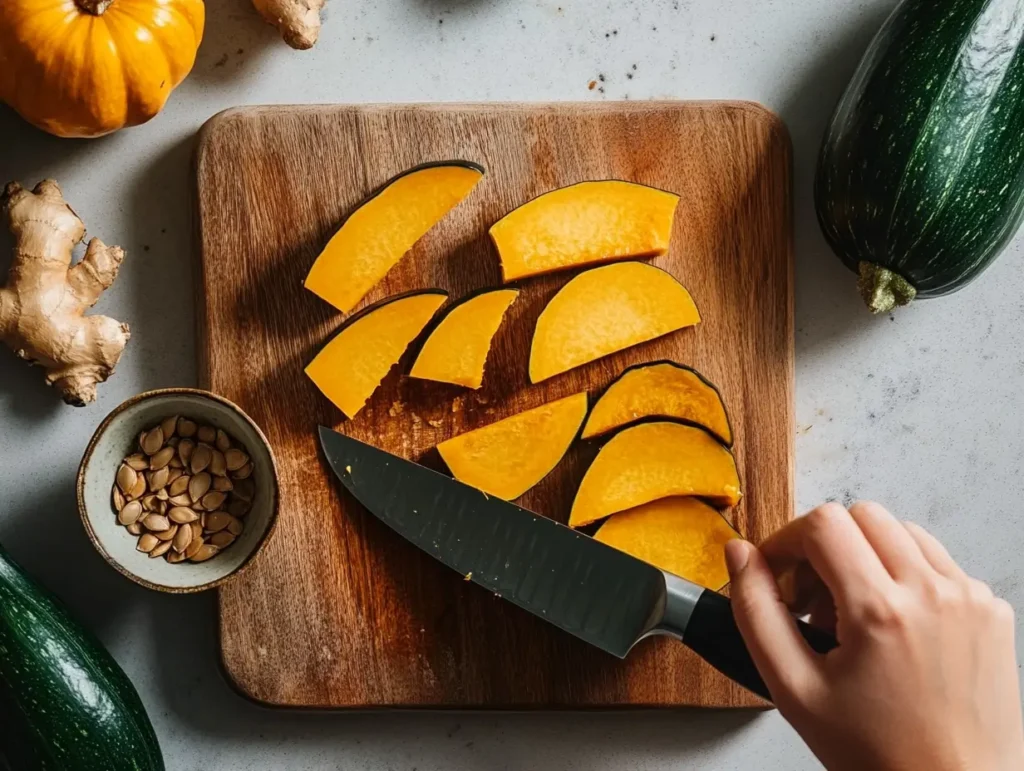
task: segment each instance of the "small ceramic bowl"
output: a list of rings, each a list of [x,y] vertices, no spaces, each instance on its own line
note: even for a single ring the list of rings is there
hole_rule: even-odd
[[[266,437],[249,416],[231,401],[206,391],[184,388],[174,388],[147,392],[127,400],[106,417],[93,435],[80,466],[77,478],[77,496],[79,512],[90,540],[107,562],[128,578],[150,589],[172,593],[191,593],[211,589],[242,574],[264,547],[275,529],[280,504],[276,463]],[[254,465],[252,477],[256,485],[252,509],[244,519],[245,529],[235,542],[206,562],[169,564],[164,558],[152,558],[136,549],[137,539],[117,523],[112,504],[112,491],[117,470],[125,457],[137,451],[139,433],[173,414],[222,429],[245,449]]]

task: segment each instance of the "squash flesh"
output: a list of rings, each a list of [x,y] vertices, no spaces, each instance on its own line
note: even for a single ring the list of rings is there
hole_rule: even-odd
[[[600,436],[636,421],[650,417],[665,417],[693,422],[707,429],[727,445],[731,445],[733,438],[726,410],[721,397],[716,388],[691,369],[666,362],[630,369],[613,382],[593,407],[582,434],[584,439]]]
[[[342,312],[350,312],[359,302],[424,235],[468,194],[482,177],[482,170],[468,165],[449,164],[426,166],[411,170],[394,179],[355,210],[330,240],[312,267],[305,281],[305,287]]]
[[[700,500],[690,497],[668,497],[610,516],[595,534],[595,539],[659,568],[715,591],[722,589],[730,581],[723,551],[727,542],[740,537],[720,513]]]
[[[520,293],[516,290],[507,289],[488,292],[478,295],[452,308],[426,340],[410,372],[411,377],[455,384],[478,390],[482,385],[487,357],[493,340],[507,311]]]
[[[551,472],[569,449],[587,413],[587,394],[583,392],[541,406],[447,440],[436,447],[455,478],[488,494],[506,500],[515,499],[533,487]]]
[[[721,505],[732,506],[739,502],[741,495],[738,475],[732,454],[703,429],[672,422],[643,423],[624,430],[611,439],[601,450],[586,473],[573,503],[569,524],[573,527],[583,526],[617,513],[669,496],[691,496],[708,498]]]
[[[588,270],[572,279],[552,298],[539,317],[532,342],[529,369],[531,382],[536,383],[610,354],[699,323],[699,313],[688,291],[669,273],[644,263],[624,262]]]
[[[576,267],[635,257],[657,256],[665,253],[669,246],[674,213],[680,197],[671,193],[630,182],[610,180],[579,183],[546,193],[512,211],[492,226],[490,234],[499,252],[505,281]]]
[[[432,291],[393,299],[371,309],[342,328],[306,368],[305,372],[323,393],[350,419],[356,416],[410,344],[420,333],[448,297],[444,292]]]

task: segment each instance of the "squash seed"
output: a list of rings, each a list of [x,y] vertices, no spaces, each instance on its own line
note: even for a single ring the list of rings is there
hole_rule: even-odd
[[[198,501],[209,491],[212,481],[210,474],[206,472],[200,472],[190,478],[188,485],[188,493],[193,502]]]
[[[203,526],[201,522],[198,521],[191,523],[190,527],[191,527],[193,536],[193,540],[203,540]]]
[[[131,501],[124,506],[119,513],[118,518],[118,522],[122,525],[126,526],[134,524],[143,515],[143,504],[138,501]]]
[[[205,425],[200,427],[199,426],[197,437],[200,442],[210,445],[214,445],[217,435],[216,430],[211,426]]]
[[[209,543],[214,546],[221,549],[225,548],[231,544],[236,538],[236,536],[227,531],[222,531],[212,535],[209,540]]]
[[[176,433],[178,422],[178,416],[170,416],[161,421],[160,425],[165,441],[170,440]]]
[[[126,458],[124,462],[136,471],[143,471],[148,469],[150,465],[149,459],[142,453],[136,453]]]
[[[182,439],[178,445],[177,452],[179,458],[186,467],[189,463],[195,447],[195,443],[189,439]]]
[[[175,468],[172,461],[171,469],[169,472],[168,484],[175,482],[179,478],[184,475],[184,471],[180,468]]]
[[[146,533],[139,537],[137,545],[137,550],[143,552],[152,552],[160,543],[159,539],[150,533]]]
[[[166,556],[167,562],[171,564],[176,564],[185,561],[186,559],[185,555],[176,551],[172,549],[172,551],[168,552]]]
[[[230,523],[233,517],[225,512],[218,511],[207,514],[205,521],[205,529],[211,533],[215,533],[226,529]]]
[[[187,492],[169,498],[169,503],[173,506],[183,506],[187,507],[192,505],[192,501]]]
[[[150,470],[155,471],[160,470],[168,466],[170,462],[175,456],[175,448],[166,446],[153,455],[150,460]]]
[[[232,473],[232,477],[236,480],[248,479],[253,472],[253,464],[250,462],[246,464],[236,471]]]
[[[235,472],[239,470],[249,462],[249,456],[237,448],[233,448],[225,451],[225,458],[227,470],[231,472]]]
[[[192,437],[196,433],[197,427],[196,423],[185,418],[179,418],[178,422],[177,431],[178,435],[183,438],[187,438]]]
[[[230,478],[226,476],[213,478],[212,487],[215,491],[227,493],[232,491],[234,486]]]
[[[170,468],[164,467],[152,472],[148,476],[148,486],[151,492],[155,492],[158,490],[162,489],[166,486]]]
[[[244,526],[241,520],[231,517],[227,526],[227,531],[237,537],[243,532]]]
[[[215,556],[219,551],[218,547],[208,544],[202,544],[199,548],[193,555],[190,560],[195,563],[203,562]]]
[[[159,502],[160,501],[167,501],[169,498],[169,493],[166,487],[161,487],[155,494]]]
[[[172,521],[181,524],[189,523],[199,520],[199,515],[190,508],[178,506],[170,509],[167,516]]]
[[[118,470],[116,478],[117,485],[126,495],[130,495],[135,486],[137,478],[137,472],[126,464],[122,464]]]
[[[159,514],[148,514],[142,521],[143,526],[148,530],[152,532],[161,532],[169,529],[171,524],[167,517]]]
[[[202,501],[202,506],[208,511],[216,511],[223,505],[227,497],[226,493],[214,491],[215,492],[210,492],[203,496]]]
[[[129,498],[136,499],[141,497],[145,494],[147,485],[145,477],[141,474],[137,474],[135,483],[128,495]]]
[[[126,502],[123,493],[116,483],[115,484],[112,489],[112,501],[115,511],[119,512],[125,506]]]
[[[142,535],[142,529],[141,524],[137,523],[130,524],[126,526],[126,530],[131,534],[137,536]]]
[[[165,541],[158,544],[154,549],[149,552],[149,558],[154,559],[163,556],[169,551],[171,550],[172,545],[172,541]]]
[[[179,553],[183,553],[192,541],[192,531],[190,526],[182,526],[177,529],[173,539],[173,549]]]
[[[172,525],[168,530],[153,532],[160,541],[169,541],[173,539],[179,529],[180,526],[176,525]]]
[[[141,501],[141,505],[144,510],[148,512],[155,511],[159,502],[159,500],[155,494],[144,495]]]
[[[159,425],[148,432],[144,434],[140,442],[141,448],[147,455],[152,456],[162,449],[164,445],[164,434]]]
[[[189,464],[193,474],[197,474],[203,471],[209,466],[212,459],[212,449],[207,445],[201,444],[197,446],[192,454]]]
[[[186,548],[185,553],[186,558],[191,559],[195,556],[204,545],[204,540],[202,536],[194,536],[193,539]]]
[[[217,429],[216,434],[215,445],[218,450],[225,453],[231,448],[231,441],[227,434],[222,429]]]
[[[177,478],[169,482],[168,491],[171,496],[178,496],[188,492],[190,481],[192,477],[182,474]]]
[[[173,470],[179,470],[183,469],[185,465],[177,455],[173,456],[169,463],[169,467]]]
[[[158,512],[162,515],[166,515],[169,509],[169,503],[165,500],[161,500],[158,505]]]
[[[226,462],[224,454],[218,450],[212,450],[211,459],[209,469],[212,474],[219,476],[226,476],[227,474]]]

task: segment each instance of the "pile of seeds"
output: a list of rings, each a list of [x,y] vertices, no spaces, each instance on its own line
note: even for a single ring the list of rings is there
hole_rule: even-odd
[[[255,491],[252,462],[243,448],[222,430],[173,415],[138,436],[139,452],[126,457],[117,472],[112,497],[118,523],[138,539],[137,549],[153,558],[164,557],[171,563],[207,561],[230,545],[244,531],[244,517],[250,512]]]

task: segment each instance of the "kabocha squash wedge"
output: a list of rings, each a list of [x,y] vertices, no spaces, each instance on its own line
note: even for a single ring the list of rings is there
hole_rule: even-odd
[[[546,193],[512,211],[491,227],[490,234],[499,252],[504,280],[509,281],[544,273],[627,258],[663,255],[668,250],[674,214],[679,199],[677,195],[643,185],[622,181],[610,180],[579,183]]]
[[[732,443],[732,430],[721,396],[716,387],[694,369],[668,361],[636,366],[626,370],[608,388],[593,407],[581,435],[585,439],[600,436],[639,420],[650,417],[672,418],[694,423],[707,429],[729,447]]]
[[[451,308],[427,338],[410,372],[411,377],[455,384],[474,389],[481,388],[487,358],[492,342],[506,312],[520,293],[516,290],[502,289],[477,294],[466,299]]]
[[[610,516],[595,534],[595,539],[657,567],[716,591],[722,589],[729,581],[724,552],[725,543],[740,537],[720,513],[700,500],[690,497],[668,497]]]
[[[306,373],[322,392],[350,419],[355,417],[413,340],[419,335],[447,298],[447,294],[439,290],[431,290],[395,297],[375,305],[358,314],[345,325],[306,368]]]
[[[581,527],[617,513],[669,496],[694,496],[707,498],[720,505],[731,506],[739,502],[741,495],[738,476],[732,453],[701,428],[673,422],[651,422],[625,429],[614,437],[602,448],[586,473],[573,503],[569,524],[573,527]]]
[[[484,173],[483,167],[464,161],[449,161],[418,166],[392,179],[354,211],[330,240],[312,267],[305,281],[305,287],[341,311],[348,313],[423,236],[472,190]]]
[[[517,498],[537,484],[554,469],[571,445],[587,412],[587,393],[579,393],[512,416],[500,421],[452,438],[438,445],[437,449],[455,478],[488,494],[507,500]]]
[[[573,278],[552,298],[539,317],[532,342],[529,369],[531,382],[536,383],[615,352],[699,323],[699,313],[688,291],[670,273],[641,262],[624,262],[592,269]]]

